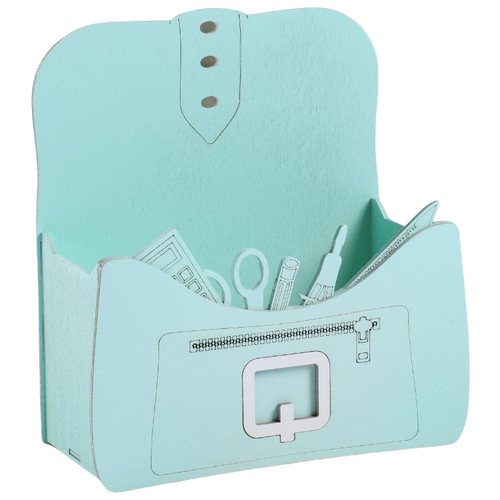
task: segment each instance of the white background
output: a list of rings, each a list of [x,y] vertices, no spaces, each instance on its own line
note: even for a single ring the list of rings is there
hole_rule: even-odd
[[[471,354],[471,395],[468,421],[461,439],[451,446],[361,455],[227,474],[122,494],[124,498],[208,497],[231,498],[315,498],[319,496],[346,499],[369,498],[498,498],[499,432],[499,363],[500,359],[497,256],[498,252],[497,203],[499,159],[499,9],[496,1],[360,0],[319,1],[309,6],[305,1],[185,1],[177,3],[152,0],[93,0],[53,1],[43,0],[37,2],[19,1],[12,8],[3,3],[1,18],[0,143],[1,269],[0,273],[2,330],[1,369],[2,477],[0,495],[9,499],[30,492],[40,498],[110,497],[99,481],[55,449],[41,443],[38,384],[37,282],[35,235],[36,161],[31,120],[31,85],[39,62],[54,43],[80,26],[106,21],[167,20],[185,11],[209,7],[225,7],[251,13],[310,6],[329,7],[350,16],[366,30],[377,51],[380,78],[377,130],[377,157],[381,198],[391,218],[404,224],[431,200],[441,200],[436,220],[450,220],[460,226],[469,318]]]

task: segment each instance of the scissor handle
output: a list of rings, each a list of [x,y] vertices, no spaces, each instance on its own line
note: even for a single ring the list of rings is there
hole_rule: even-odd
[[[221,289],[223,295],[221,300],[223,305],[230,306],[232,298],[230,289],[226,281],[222,276],[215,272],[210,270],[205,269],[203,272],[205,276],[212,279],[217,282]]]
[[[256,249],[252,248],[248,248],[239,253],[236,257],[233,263],[232,274],[233,283],[238,293],[245,298],[247,305],[247,309],[252,310],[264,310],[264,290],[267,285],[269,277],[269,268],[267,260],[263,253]],[[262,275],[260,280],[254,288],[250,289],[245,288],[241,283],[240,272],[241,264],[244,259],[252,256],[256,257],[259,261]]]

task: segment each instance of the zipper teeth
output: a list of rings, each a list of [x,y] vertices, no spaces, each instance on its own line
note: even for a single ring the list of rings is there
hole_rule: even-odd
[[[354,333],[354,325],[357,321],[349,321],[345,322],[333,323],[323,325],[272,330],[265,332],[244,334],[191,341],[189,344],[189,349],[191,353],[201,352],[238,347],[244,347],[268,343],[295,340],[299,340],[316,337]]]

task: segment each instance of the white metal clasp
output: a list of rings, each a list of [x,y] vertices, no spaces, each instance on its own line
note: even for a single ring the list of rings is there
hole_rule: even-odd
[[[329,359],[323,352],[317,351],[308,352],[261,358],[254,359],[247,364],[243,371],[243,422],[245,431],[250,437],[257,438],[280,436],[281,443],[294,441],[296,432],[302,432],[318,430],[324,427],[330,419],[331,410],[330,365]],[[303,366],[316,365],[316,385],[317,411],[315,416],[300,418],[294,418],[294,407],[292,402],[283,402],[278,404],[278,421],[274,422],[260,423],[256,422],[255,374],[260,371],[272,370]]]

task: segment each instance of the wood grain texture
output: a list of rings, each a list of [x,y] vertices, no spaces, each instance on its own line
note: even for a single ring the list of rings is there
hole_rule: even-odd
[[[440,223],[423,230],[405,243],[372,274],[349,290],[337,293],[332,299],[309,306],[279,311],[251,311],[219,305],[196,296],[155,268],[131,259],[108,260],[102,267],[99,320],[97,325],[93,407],[95,452],[100,478],[109,490],[123,490],[237,470],[314,459],[377,451],[449,444],[459,438],[465,423],[468,400],[468,356],[467,323],[458,231],[452,223]],[[189,354],[190,338],[219,337],[238,329],[259,330],[259,325],[269,325],[274,330],[285,324],[329,317],[335,315],[375,309],[380,311],[380,338],[407,336],[410,341],[414,386],[406,396],[416,397],[418,406],[418,433],[405,436],[403,440],[364,446],[338,446],[339,439],[361,439],[371,433],[380,408],[394,403],[390,396],[377,400],[373,390],[351,401],[348,394],[359,389],[353,379],[339,374],[332,378],[332,387],[337,387],[331,411],[348,412],[354,407],[367,418],[366,424],[348,429],[339,436],[335,425],[328,424],[320,431],[303,433],[283,451],[277,438],[258,439],[258,444],[246,436],[241,424],[241,373],[246,363],[239,362],[240,371],[231,368],[232,359],[241,358],[249,348],[253,358],[282,353],[309,351],[323,342],[337,342],[334,338],[299,340]],[[180,464],[188,462],[189,450],[195,449],[211,462],[204,433],[216,433],[220,438],[210,467],[176,468],[175,458],[161,447],[157,449],[168,459],[170,465],[151,470],[152,433],[156,403],[160,338],[163,352],[184,352],[186,361],[180,368],[174,359],[164,366],[176,368],[167,380],[169,394],[176,393],[165,406],[164,414],[184,415],[183,424],[175,427],[160,426],[160,432],[168,437],[169,449],[178,450]],[[392,371],[402,360],[395,342],[382,349],[373,344],[372,358],[385,361],[377,369],[369,363],[356,366],[354,344],[347,347],[341,363],[366,371],[367,381],[379,376],[388,386],[400,377]],[[399,307],[407,310],[407,324],[392,331],[383,316],[383,308]],[[397,423],[389,426],[387,431],[414,420],[414,414],[404,413]],[[207,389],[194,397],[188,388],[197,382]],[[206,367],[203,377],[189,378],[199,363]],[[209,356],[214,363],[207,365],[199,357]],[[204,413],[215,424],[205,426]],[[231,409],[218,414],[220,407]],[[263,451],[272,458],[262,459]],[[182,383],[182,372],[188,378]],[[244,461],[234,460],[243,455]],[[216,461],[225,458],[223,465]]]
[[[91,378],[94,320],[95,322],[97,283],[97,272],[90,274],[55,253],[49,238],[45,235],[42,239],[42,267],[44,302],[44,333],[43,338],[46,441],[68,456],[71,448],[80,458],[79,464],[95,475],[91,445],[90,409]]]
[[[391,220],[387,215],[381,201],[377,199],[372,199],[371,204],[371,257],[377,254],[403,227],[402,225]]]
[[[291,305],[301,303],[298,293],[307,293],[338,226],[346,223],[350,233],[344,249],[344,264],[339,277],[341,287],[370,257],[370,199],[378,196],[375,151],[375,112],[377,95],[377,61],[370,40],[357,24],[342,14],[325,9],[294,10],[246,17],[235,11],[214,10],[186,13],[170,22],[107,23],[80,28],[54,46],[41,65],[34,85],[33,106],[40,175],[37,231],[49,233],[61,255],[90,271],[99,260],[111,255],[131,256],[159,235],[174,226],[183,236],[202,268],[214,270],[230,283],[231,263],[238,252],[250,246],[264,252],[274,275],[283,257],[293,255],[302,263]],[[235,116],[214,144],[208,144],[191,126],[180,111],[181,47],[182,42],[182,106],[191,121],[211,140],[236,108],[236,81],[240,60],[235,48],[241,34],[241,100]],[[219,106],[205,110],[200,104],[200,95],[218,93],[221,96]],[[219,23],[216,33],[205,35],[195,28],[199,20],[209,19]],[[199,66],[204,49],[219,57],[217,66],[208,69]],[[248,265],[243,282],[250,285],[257,281],[258,271]],[[243,299],[233,291],[234,305],[243,306]],[[265,303],[269,303],[272,284],[266,290]],[[179,25],[187,27],[180,39]]]
[[[249,16],[238,12],[217,9],[188,13],[166,22],[107,23],[78,29],[54,46],[41,65],[34,84],[33,107],[39,169],[37,232],[41,241],[41,367],[46,441],[70,456],[99,478],[108,489],[118,491],[253,467],[375,451],[446,444],[458,439],[465,423],[468,399],[467,323],[458,231],[451,223],[433,224],[404,241],[364,280],[315,305],[272,311],[248,311],[231,284],[232,308],[198,297],[158,269],[130,257],[170,227],[178,229],[201,268],[217,272],[230,284],[233,257],[249,246],[264,252],[272,277],[287,254],[301,262],[290,305],[300,304],[299,294],[307,292],[340,224],[349,227],[336,288],[341,288],[403,227],[388,219],[378,199],[375,148],[377,62],[370,40],[357,24],[340,13],[324,9],[305,9]],[[240,351],[224,363],[226,351],[218,352],[217,363],[197,364],[189,343],[202,331],[217,337],[239,329],[258,330],[268,326],[309,324],[337,315],[367,320],[361,311],[382,311],[399,310],[398,320],[383,316],[367,362],[358,363],[357,346],[342,335],[335,365],[334,394],[343,404],[333,409],[332,421],[342,426],[342,437],[331,424],[284,444],[270,438],[254,440],[243,432],[241,410],[241,373],[251,351]],[[275,343],[270,338],[256,346],[255,357],[299,352],[302,341]],[[258,270],[242,266],[244,286],[256,284]],[[217,31],[202,34],[198,25],[207,20],[217,22]],[[214,68],[203,68],[199,61],[208,54],[219,58]],[[212,94],[220,100],[214,108],[201,107],[201,99]],[[212,458],[210,439],[195,441],[205,433],[220,438]],[[365,407],[361,380],[372,384]],[[314,329],[303,345],[314,350]],[[262,303],[269,303],[273,283],[268,284]],[[217,415],[217,401],[223,402],[228,414]],[[161,353],[179,357],[161,365]],[[320,350],[334,349],[323,337]],[[294,374],[286,382],[295,388]],[[200,391],[198,379],[209,387]],[[361,395],[348,404],[351,393]],[[386,413],[393,419],[386,427]]]

